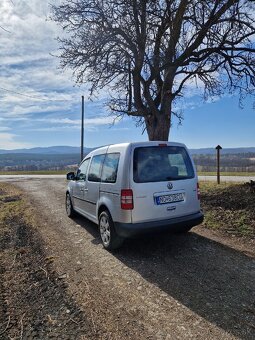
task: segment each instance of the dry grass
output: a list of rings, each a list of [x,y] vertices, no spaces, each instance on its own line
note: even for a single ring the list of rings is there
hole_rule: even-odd
[[[229,234],[241,237],[255,238],[255,192],[246,184],[241,184],[225,183],[218,185],[214,183],[204,182],[200,182],[201,192],[201,204],[205,215],[205,219],[203,225],[208,228],[217,229]]]
[[[90,336],[92,327],[88,328],[89,323],[74,301],[68,294],[64,280],[59,280],[59,275],[53,265],[53,257],[48,254],[43,240],[36,225],[33,215],[35,212],[23,192],[11,185],[0,183],[0,339],[47,339],[51,338],[62,339],[79,339],[81,334],[88,334],[88,339],[96,339]],[[69,310],[68,315],[65,310]]]
[[[12,220],[19,219],[24,223],[32,225],[34,220],[33,215],[31,209],[24,198],[22,191],[15,187],[9,184],[4,183],[0,183],[0,203],[1,207],[0,212],[0,224],[2,227],[7,224],[11,223]]]

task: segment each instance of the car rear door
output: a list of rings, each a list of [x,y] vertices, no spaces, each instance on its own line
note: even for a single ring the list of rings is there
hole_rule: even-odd
[[[200,209],[200,204],[197,193],[197,179],[191,159],[185,147],[181,146],[168,146],[170,145],[159,146],[135,147],[133,154],[133,178],[131,179],[132,185],[134,205],[132,212],[132,222],[135,223],[161,220],[183,216],[198,212]]]

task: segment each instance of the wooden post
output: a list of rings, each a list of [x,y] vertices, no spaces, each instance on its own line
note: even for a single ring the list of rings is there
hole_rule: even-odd
[[[82,96],[82,110],[81,125],[81,160],[82,162],[84,155],[83,157],[84,145],[84,96]]]
[[[217,183],[220,184],[220,150],[223,148],[219,145],[215,148],[217,151]]]

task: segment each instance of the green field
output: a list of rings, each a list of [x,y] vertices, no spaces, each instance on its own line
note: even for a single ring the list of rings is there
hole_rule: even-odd
[[[220,176],[255,176],[255,172],[222,172],[221,171]],[[201,176],[217,176],[217,173],[215,172],[198,172],[198,175]]]
[[[36,171],[0,171],[0,175],[48,175],[52,174],[52,175],[56,174],[58,175],[63,174],[67,174],[67,173],[72,170],[40,170]]]
[[[54,174],[65,174],[72,170],[69,169],[67,170],[48,170],[28,171],[0,171],[0,175],[21,175],[28,174],[26,175],[35,174],[43,175]],[[221,172],[221,176],[255,176],[255,172]],[[215,172],[198,172],[198,175],[201,176],[215,176],[218,174]]]

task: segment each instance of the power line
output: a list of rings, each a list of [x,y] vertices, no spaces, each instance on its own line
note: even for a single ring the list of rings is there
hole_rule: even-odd
[[[12,33],[6,29],[2,26],[0,26],[1,29],[8,33]]]
[[[22,96],[34,99],[44,101],[48,101],[48,102],[50,101],[52,102],[55,101],[53,102],[58,101],[63,101],[61,100],[53,100],[41,98],[37,97],[38,96],[27,95],[23,93],[18,92],[11,90],[1,87],[0,88],[0,89],[4,90],[4,91],[16,94],[20,96]]]

